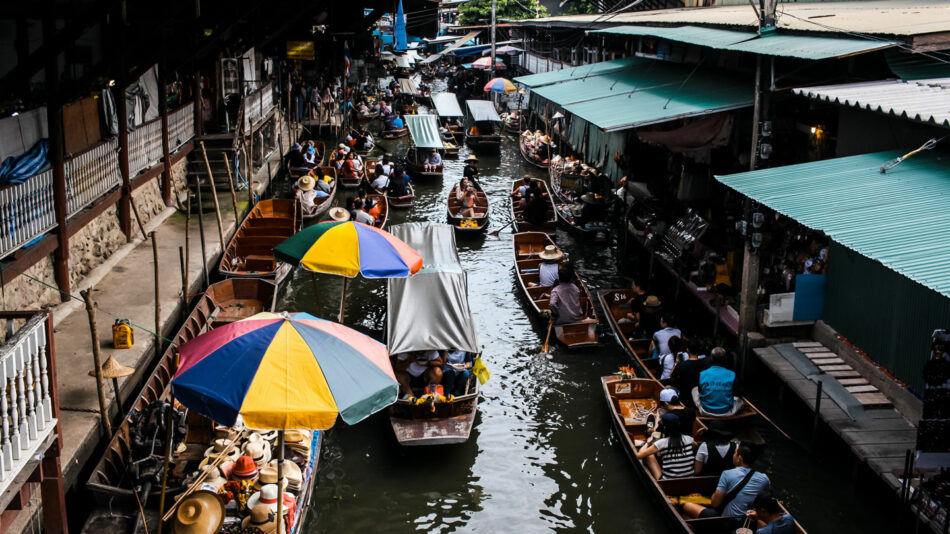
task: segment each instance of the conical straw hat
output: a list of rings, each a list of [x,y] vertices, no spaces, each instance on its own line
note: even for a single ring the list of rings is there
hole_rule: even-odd
[[[121,364],[116,361],[111,354],[108,359],[101,365],[101,370],[103,378],[117,378],[129,376],[135,373],[135,369]],[[91,370],[88,374],[91,376],[95,376],[95,370]]]

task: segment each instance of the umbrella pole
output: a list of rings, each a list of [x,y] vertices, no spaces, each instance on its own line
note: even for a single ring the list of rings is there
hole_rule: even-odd
[[[285,534],[286,532],[282,516],[283,496],[283,490],[282,486],[283,476],[284,448],[284,431],[282,428],[278,433],[278,452],[277,477],[278,495],[276,515],[278,528],[277,529],[278,534]]]
[[[346,293],[348,278],[344,277],[343,282],[341,294],[340,304],[339,319],[339,323],[343,325],[344,319],[344,312]]]

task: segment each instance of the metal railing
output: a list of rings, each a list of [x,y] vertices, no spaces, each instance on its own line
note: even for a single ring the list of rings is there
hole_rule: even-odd
[[[161,161],[163,156],[161,118],[156,118],[139,126],[129,134],[129,172],[132,177],[144,170]]]
[[[51,341],[50,334],[47,330],[48,313],[35,313],[0,348],[0,432],[0,493],[5,492],[16,476],[37,454],[42,453],[41,447],[55,430],[57,421],[53,417],[53,396],[51,392],[56,386],[50,379],[53,364],[48,345]],[[8,315],[6,319],[10,331],[17,320]]]
[[[249,131],[253,127],[257,126],[267,115],[274,107],[273,90],[272,84],[268,84],[256,91],[245,96],[243,101],[244,109],[244,125],[245,131]]]
[[[67,216],[71,217],[114,188],[121,184],[121,174],[117,157],[118,143],[116,139],[104,142],[70,159],[65,162],[65,169],[67,189]]]
[[[194,138],[195,134],[194,113],[194,103],[192,102],[184,106],[169,114],[168,118],[169,140],[169,151],[174,152],[189,141]]]
[[[0,258],[56,227],[53,196],[53,171],[49,169],[19,184],[0,189]]]

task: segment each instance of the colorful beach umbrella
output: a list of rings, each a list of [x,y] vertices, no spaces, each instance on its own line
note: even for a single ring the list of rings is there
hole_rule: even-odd
[[[487,70],[491,69],[491,57],[483,57],[474,61],[471,65],[472,68],[477,69]],[[495,64],[495,70],[502,70],[506,68],[505,64],[501,59],[496,57]]]
[[[500,77],[498,78],[494,78],[485,85],[483,89],[485,92],[504,93],[514,93],[518,91],[518,89],[512,82],[505,78]]]
[[[221,424],[234,426],[239,414],[247,427],[258,429],[327,429],[333,425],[338,415],[346,424],[354,424],[396,401],[398,388],[385,345],[347,327],[303,313],[260,313],[249,318],[216,328],[189,341],[179,347],[181,359],[172,383],[173,395],[185,406]]]

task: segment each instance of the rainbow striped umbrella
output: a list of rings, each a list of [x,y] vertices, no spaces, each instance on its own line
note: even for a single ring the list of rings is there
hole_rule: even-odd
[[[491,79],[483,88],[484,92],[506,93],[514,93],[518,91],[518,88],[508,79],[501,77]]]
[[[221,424],[234,426],[239,414],[248,427],[259,429],[327,429],[333,425],[338,414],[346,424],[354,424],[396,401],[398,388],[385,345],[347,327],[303,313],[260,313],[249,318],[216,328],[179,346],[180,364],[172,382],[173,394],[181,403]]]
[[[492,63],[490,57],[482,57],[472,62],[470,66],[474,69],[490,70]],[[496,57],[495,60],[495,70],[504,70],[506,67],[504,61]]]

